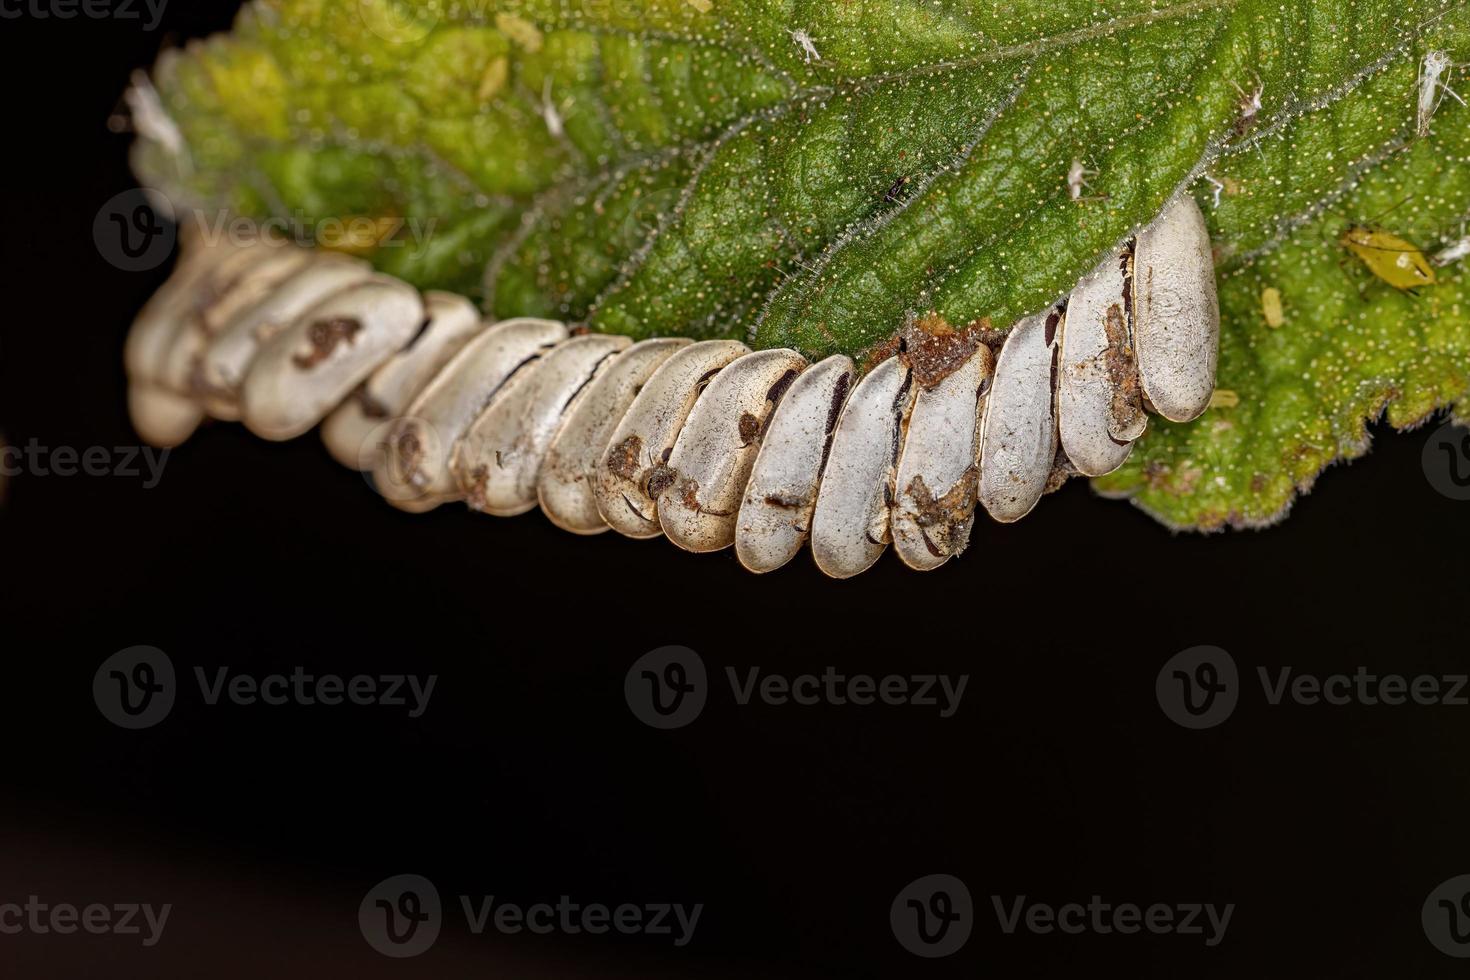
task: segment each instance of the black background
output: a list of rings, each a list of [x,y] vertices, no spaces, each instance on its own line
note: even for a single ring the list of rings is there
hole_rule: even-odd
[[[151,950],[124,936],[0,936],[0,973],[9,976],[971,976],[1051,977],[1120,970],[1142,977],[1434,977],[1464,972],[1425,940],[1419,908],[1435,884],[1470,870],[1466,831],[1468,707],[1267,706],[1255,669],[1437,673],[1466,670],[1468,508],[1433,491],[1419,463],[1427,433],[1378,432],[1369,458],[1328,473],[1286,524],[1267,532],[1175,537],[1126,504],[1102,501],[1074,482],[1016,526],[983,525],[964,558],[929,576],[904,571],[892,557],[849,583],[824,581],[805,556],[768,578],[743,573],[731,554],[689,557],[665,542],[567,536],[537,514],[499,521],[450,506],[422,517],[397,513],[327,457],[314,436],[275,446],[219,424],[171,455],[156,489],[134,478],[16,476],[0,509],[4,625],[0,901],[173,903],[163,940]],[[11,443],[79,447],[136,445],[126,416],[120,351],[130,318],[167,272],[122,273],[101,259],[90,230],[99,207],[127,186],[126,140],[105,127],[132,68],[149,64],[161,44],[228,26],[232,4],[175,3],[153,34],[136,21],[0,19],[5,45],[4,334],[0,344],[0,426]],[[145,732],[120,731],[100,716],[89,690],[101,660],[135,643],[163,648],[180,671],[438,674],[437,689],[423,718],[385,707],[206,707],[188,683],[170,718]],[[694,942],[680,950],[658,937],[471,936],[455,910],[457,894],[535,901],[704,903]],[[737,707],[722,680],[725,666],[794,674],[830,666],[849,672],[969,674],[968,691],[954,718],[918,707]],[[1004,935],[990,896],[1060,904],[1099,895],[1110,902],[1236,904],[1224,942],[1208,949],[1200,936]],[[414,961],[381,958],[357,933],[357,902],[380,878],[408,871],[432,878],[452,911],[437,946]],[[623,676],[635,658],[666,643],[697,649],[717,683],[697,722],[673,733],[644,727],[623,703]],[[1198,733],[1173,725],[1155,703],[1154,678],[1170,655],[1199,643],[1230,650],[1246,678],[1239,708],[1223,726]],[[975,898],[976,926],[967,946],[947,960],[921,960],[903,951],[888,928],[889,902],[908,881],[938,871],[963,878]]]

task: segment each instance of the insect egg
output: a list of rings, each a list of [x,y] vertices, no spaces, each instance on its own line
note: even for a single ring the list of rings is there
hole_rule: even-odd
[[[814,365],[787,348],[752,351],[738,341],[655,338],[641,342],[529,316],[486,322],[466,297],[418,290],[349,257],[323,251],[189,240],[174,275],[139,315],[124,349],[131,411],[141,436],[164,447],[184,441],[206,416],[238,421],[269,440],[291,439],[318,425],[333,457],[366,473],[389,504],[416,513],[456,499],[483,513],[510,516],[539,506],[557,526],[585,535],[611,528],[631,538],[665,537],[689,551],[734,550],[742,566],[764,573],[787,563],[807,543],[820,571],[842,579],[870,567],[891,544],[905,566],[935,569],[966,549],[979,504],[999,522],[1015,521],[1070,475],[1112,470],[1144,429],[1147,406],[1175,420],[1194,418],[1208,405],[1218,353],[1218,306],[1207,230],[1193,198],[1184,194],[1072,290],[1070,303],[1021,319],[1001,341],[998,363],[983,332],[922,319],[925,337],[908,336],[861,377],[849,356],[835,355]]]
[[[1262,292],[1261,296],[1262,312],[1268,326],[1274,329],[1282,326],[1284,322],[1284,316],[1281,293],[1276,287],[1266,287]]]
[[[1211,396],[1208,407],[1212,409],[1233,408],[1240,404],[1239,394],[1233,390],[1227,389],[1216,389]]]

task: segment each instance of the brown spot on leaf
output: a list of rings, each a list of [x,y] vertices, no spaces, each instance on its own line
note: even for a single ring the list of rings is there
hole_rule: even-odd
[[[1176,469],[1173,465],[1155,461],[1144,465],[1144,476],[1149,489],[1178,495],[1191,493],[1205,475],[1203,469],[1194,464],[1186,463]]]

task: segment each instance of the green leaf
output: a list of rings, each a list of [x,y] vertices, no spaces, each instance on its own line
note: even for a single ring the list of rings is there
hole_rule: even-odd
[[[1178,528],[1260,527],[1278,520],[1328,465],[1362,455],[1369,446],[1368,423],[1383,417],[1396,428],[1416,427],[1447,406],[1470,407],[1470,300],[1463,261],[1436,270],[1437,282],[1414,295],[1394,289],[1348,255],[1337,239],[1351,223],[1379,226],[1432,254],[1465,237],[1470,216],[1470,112],[1445,97],[1427,138],[1415,139],[1415,107],[1424,52],[1441,49],[1457,64],[1470,60],[1470,17],[1458,7],[1431,23],[1401,57],[1391,56],[1337,97],[1266,130],[1213,165],[1213,177],[1225,185],[1218,208],[1201,192],[1217,250],[1222,326],[1218,387],[1238,397],[1238,405],[1213,408],[1188,426],[1152,420],[1152,430],[1122,470],[1093,482],[1105,494],[1127,496],[1163,522]],[[1284,320],[1278,329],[1266,323],[1262,295],[1270,287],[1282,297]]]
[[[1282,517],[1298,492],[1307,491],[1325,466],[1362,455],[1369,446],[1368,422],[1383,416],[1396,428],[1416,427],[1445,406],[1459,402],[1463,412],[1470,389],[1470,298],[1463,264],[1437,269],[1437,283],[1413,296],[1393,289],[1345,254],[1335,239],[1350,222],[1394,209],[1383,220],[1394,233],[1434,250],[1462,237],[1470,203],[1470,112],[1441,118],[1437,135],[1366,171],[1350,192],[1297,228],[1285,242],[1257,258],[1227,263],[1220,279],[1222,327],[1219,387],[1239,397],[1236,406],[1213,408],[1188,426],[1151,420],[1152,431],[1122,470],[1094,482],[1105,493],[1128,496],[1172,527],[1264,526]],[[1266,325],[1261,293],[1272,287],[1282,296],[1284,321],[1278,329]]]
[[[1203,0],[1164,6],[1138,1],[1055,0],[984,6],[947,0],[529,0],[443,4],[407,0],[263,0],[247,8],[233,33],[164,58],[154,74],[185,149],[142,140],[136,158],[140,176],[184,205],[307,221],[361,215],[409,219],[374,260],[420,286],[479,290],[494,315],[549,314],[636,336],[740,337],[758,346],[859,354],[889,337],[910,311],[1003,326],[1052,302],[1184,186],[1202,202],[1217,249],[1223,320],[1220,383],[1240,400],[1184,427],[1156,421],[1125,469],[1097,482],[1180,527],[1273,520],[1326,464],[1363,451],[1367,418],[1408,424],[1467,395],[1470,338],[1457,265],[1414,298],[1376,280],[1335,242],[1342,228],[1408,200],[1381,220],[1428,251],[1457,236],[1470,207],[1470,113],[1447,96],[1427,137],[1415,139],[1420,63],[1430,49],[1470,61],[1470,22],[1462,5],[1441,0]],[[1286,323],[1271,329],[1260,312],[1267,285],[1285,297]],[[1082,201],[1072,200],[1066,178],[1075,161],[1094,172]]]

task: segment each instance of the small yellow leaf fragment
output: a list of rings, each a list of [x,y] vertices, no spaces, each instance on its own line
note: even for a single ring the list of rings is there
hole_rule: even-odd
[[[509,64],[506,57],[500,56],[490,62],[482,76],[477,93],[478,100],[483,103],[491,100],[504,85],[508,77]]]
[[[535,53],[541,50],[544,36],[534,24],[514,14],[502,12],[496,14],[495,21],[496,28],[509,39],[520,46],[528,53]]]
[[[1261,294],[1261,302],[1263,315],[1268,326],[1273,329],[1280,328],[1284,322],[1284,314],[1281,293],[1276,287],[1266,287]]]
[[[688,4],[700,13],[708,13],[713,7],[711,0],[685,0]]]
[[[1233,408],[1239,405],[1240,399],[1238,393],[1229,389],[1216,389],[1212,395],[1208,407],[1213,409],[1218,408]]]

